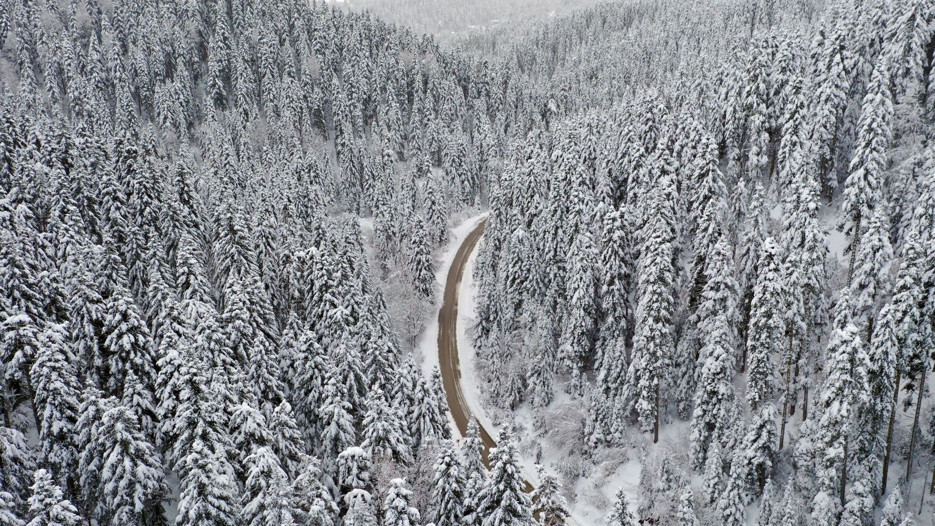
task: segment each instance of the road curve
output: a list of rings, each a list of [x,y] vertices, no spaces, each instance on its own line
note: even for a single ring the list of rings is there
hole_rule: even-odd
[[[466,265],[484,231],[487,219],[483,218],[469,234],[458,249],[447,274],[442,305],[439,312],[438,348],[440,368],[449,409],[462,436],[466,434],[472,415],[462,390],[457,341],[457,328],[459,292]],[[483,461],[489,470],[489,451],[497,446],[486,429],[478,423],[479,433],[483,443]],[[528,480],[524,480],[524,492],[531,493],[534,488]],[[565,526],[577,526],[577,522],[569,516],[565,520]]]
[[[449,408],[456,425],[462,436],[466,434],[472,415],[464,396],[460,381],[460,374],[457,339],[457,327],[459,292],[466,264],[484,231],[487,218],[483,218],[469,234],[459,248],[449,269],[445,285],[442,305],[439,312],[438,350],[441,374]],[[483,456],[485,464],[488,464],[488,451],[496,445],[488,431],[478,424],[480,434],[484,447]]]
[[[448,405],[453,418],[462,436],[466,434],[472,414],[462,390],[457,341],[457,324],[460,287],[466,265],[485,229],[486,219],[484,217],[470,233],[459,248],[450,266],[446,280],[442,305],[439,312],[438,350],[440,368]],[[489,451],[497,446],[486,429],[478,423],[479,433],[484,446],[483,461],[489,470]],[[528,481],[524,481],[526,493],[533,491],[533,487]]]

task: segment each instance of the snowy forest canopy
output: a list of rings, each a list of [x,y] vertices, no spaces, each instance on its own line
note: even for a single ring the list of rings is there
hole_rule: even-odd
[[[618,493],[599,524],[898,525],[935,514],[935,401],[930,393],[935,353],[935,6],[930,0],[634,0],[603,4],[438,46],[434,39],[356,12],[304,0],[0,0],[0,526],[131,525],[501,526],[570,523],[579,482],[631,455],[641,461],[637,494]],[[505,426],[487,466],[477,428],[455,441],[440,372],[425,373],[418,343],[437,301],[436,265],[455,219],[490,211],[474,268],[477,322],[471,329],[485,401],[507,420],[531,413],[531,428]],[[521,434],[563,441],[562,455],[527,495]],[[666,450],[667,433],[684,432],[685,451]]]

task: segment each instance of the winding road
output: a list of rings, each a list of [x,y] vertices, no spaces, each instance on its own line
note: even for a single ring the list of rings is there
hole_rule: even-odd
[[[460,296],[460,290],[465,268],[483,233],[486,225],[484,217],[468,235],[458,249],[447,274],[442,304],[439,313],[438,347],[440,368],[449,408],[458,429],[462,436],[466,434],[469,422],[473,417],[462,390],[458,351],[457,336],[458,307]],[[489,470],[489,451],[497,446],[488,431],[478,421],[479,433],[483,443],[483,461]],[[565,520],[565,526],[578,526],[578,521],[569,516]],[[534,488],[527,478],[524,491],[530,494]]]
[[[457,329],[459,294],[466,265],[485,229],[486,219],[484,217],[465,239],[459,248],[448,271],[442,303],[439,313],[438,349],[441,374],[449,408],[458,429],[462,436],[466,435],[469,422],[473,417],[462,390],[457,338]],[[486,429],[478,422],[479,433],[483,443],[483,461],[489,470],[489,451],[497,445]],[[534,488],[527,479],[525,483],[525,492],[531,492]]]
[[[466,402],[460,381],[461,377],[459,363],[457,339],[457,328],[459,293],[465,267],[485,229],[486,218],[481,220],[466,238],[458,250],[449,269],[445,286],[442,305],[439,312],[438,351],[442,378],[449,408],[457,427],[463,437],[466,433],[472,414]],[[489,433],[478,423],[480,435],[484,445],[483,458],[489,469],[488,458],[489,449],[497,447]]]

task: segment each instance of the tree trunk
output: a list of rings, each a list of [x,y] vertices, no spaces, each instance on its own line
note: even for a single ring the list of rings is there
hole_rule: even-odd
[[[918,390],[915,410],[909,448],[905,480],[907,485],[909,482],[911,473],[913,452],[916,440],[920,415],[921,403],[922,403],[926,377],[927,375],[927,367],[923,367],[920,372],[920,380],[917,389]]]
[[[790,393],[792,367],[791,338],[789,341],[789,353],[786,366],[786,387],[783,396],[783,401],[781,425],[779,440],[779,450],[781,451],[783,447],[785,430],[788,419],[787,406]]]
[[[882,484],[881,495],[885,494],[887,486],[888,474],[888,469],[891,458],[891,451],[894,428],[896,410],[897,406],[901,375],[901,371],[896,371],[895,384],[889,419],[886,441],[885,452],[882,469]]]
[[[858,244],[860,241],[860,232],[862,220],[862,214],[858,211],[854,226],[854,233],[851,241],[850,252],[851,250],[850,256],[848,274],[848,284],[850,285],[852,281],[854,268],[856,263],[856,259],[858,248]]]
[[[809,390],[807,382],[803,389],[802,417],[803,422],[808,419],[808,396]]]
[[[845,496],[845,491],[847,479],[848,448],[849,444],[849,435],[845,433],[844,440],[844,451],[841,475],[841,482],[839,492],[840,504],[842,509],[844,508],[846,503]]]
[[[659,394],[660,390],[658,380],[655,387],[655,410],[654,431],[653,444],[657,443],[659,436],[659,405],[660,407],[659,398]]]

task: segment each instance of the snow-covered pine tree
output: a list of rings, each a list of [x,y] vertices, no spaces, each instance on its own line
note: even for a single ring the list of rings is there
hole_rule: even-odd
[[[347,495],[354,490],[362,490],[370,492],[373,484],[371,473],[372,465],[372,458],[368,452],[361,448],[356,446],[351,446],[340,453],[337,457],[337,481],[342,495]]]
[[[374,458],[387,458],[404,464],[412,461],[404,421],[396,410],[387,403],[381,388],[373,387],[370,391],[366,404],[368,408],[363,420],[363,441],[360,446],[368,451]]]
[[[151,526],[164,524],[165,519],[162,505],[168,492],[162,460],[152,444],[148,441],[139,428],[137,417],[128,407],[118,404],[106,410],[102,415],[95,434],[95,442],[91,447],[99,454],[100,486],[93,492],[99,499],[94,515],[101,524],[122,524],[140,526]]]
[[[746,465],[740,456],[736,455],[731,465],[730,473],[727,479],[724,490],[717,502],[717,511],[722,519],[725,526],[740,526],[744,524],[745,516],[745,507],[748,496],[746,489]]]
[[[484,446],[479,433],[479,427],[476,419],[471,418],[467,431],[460,445],[460,459],[465,482],[464,487],[464,493],[465,497],[463,519],[465,524],[472,526],[480,526],[483,519],[479,514],[479,496],[486,480],[487,472],[483,457]]]
[[[782,357],[784,348],[783,343],[784,326],[782,317],[777,314],[783,311],[784,303],[780,248],[772,238],[767,238],[763,244],[757,270],[756,283],[753,289],[748,332],[747,353],[749,358],[747,374],[747,389],[746,398],[751,410],[757,411],[763,404],[772,403],[776,391],[777,376],[775,359]]]
[[[343,524],[347,526],[377,526],[378,522],[377,515],[372,503],[372,496],[369,492],[359,489],[355,489],[345,496],[344,500],[347,510],[343,518]]]
[[[525,483],[521,475],[515,444],[507,437],[502,437],[497,449],[491,452],[491,470],[484,485],[477,495],[476,513],[480,517],[482,526],[530,526],[535,523],[532,514],[532,504],[524,491]]]
[[[623,491],[619,490],[616,495],[613,507],[607,519],[608,526],[637,526],[639,523],[630,508],[629,499]]]
[[[842,210],[846,219],[845,231],[850,237],[849,251],[851,255],[849,273],[853,275],[858,256],[858,248],[867,228],[866,224],[873,216],[876,209],[884,207],[884,203],[880,202],[884,172],[887,162],[887,151],[891,135],[891,123],[893,116],[893,106],[888,63],[886,55],[881,55],[874,67],[867,93],[864,97],[861,112],[857,142],[845,184]]]
[[[64,497],[62,489],[53,482],[52,476],[46,469],[40,469],[35,472],[32,494],[29,499],[29,519],[28,526],[80,526],[84,521],[72,503]]]
[[[818,492],[813,501],[812,519],[819,525],[837,524],[844,504],[849,457],[848,450],[853,432],[853,420],[857,402],[866,392],[868,358],[858,329],[850,320],[847,294],[843,293],[836,311],[835,327],[827,351],[827,377],[821,392],[819,407],[819,417],[815,440],[818,456]]]
[[[429,235],[422,215],[416,215],[413,219],[410,228],[407,264],[411,285],[416,294],[424,300],[431,301],[435,293],[435,275],[434,262],[432,258]]]
[[[450,437],[450,427],[445,413],[441,412],[442,405],[439,401],[439,394],[434,391],[424,377],[419,375],[414,392],[413,403],[410,415],[410,423],[413,440],[412,448],[413,452],[417,452],[427,438],[432,437],[444,439]]]
[[[880,526],[899,526],[903,519],[903,500],[900,487],[898,484],[886,499],[882,512]]]
[[[595,358],[595,368],[598,372],[598,382],[602,391],[610,401],[615,402],[622,395],[626,378],[627,346],[632,314],[629,298],[629,284],[631,279],[632,263],[629,259],[629,241],[622,214],[615,209],[604,213],[598,284],[600,312]]]
[[[295,477],[305,451],[305,446],[297,423],[294,416],[291,405],[287,401],[283,401],[274,409],[269,421],[269,429],[271,436],[271,447],[278,458],[289,479]]]
[[[16,513],[14,498],[11,493],[4,491],[0,491],[0,524],[7,526],[26,526],[25,521],[20,518]]]
[[[188,449],[188,454],[181,458],[177,465],[180,477],[178,512],[175,523],[179,526],[192,526],[208,524],[220,526],[238,526],[241,509],[239,504],[240,492],[237,486],[235,473],[226,455],[213,451],[198,437]]]
[[[436,526],[457,526],[463,523],[465,511],[465,500],[470,497],[466,492],[466,481],[460,460],[459,460],[453,444],[449,439],[441,442],[438,458],[435,463],[432,490],[432,507],[426,515]]]
[[[539,483],[532,493],[533,512],[542,526],[558,526],[564,524],[569,516],[565,499],[562,494],[556,477],[539,466]]]
[[[677,513],[678,526],[699,526],[699,522],[696,516],[694,509],[693,493],[690,487],[686,487],[680,497],[680,501]]]
[[[863,234],[851,272],[850,296],[852,303],[854,321],[864,338],[865,343],[870,344],[874,325],[881,301],[889,292],[890,278],[890,265],[893,258],[893,252],[889,241],[890,235],[890,227],[886,207],[882,202],[863,220],[867,222],[866,230]]]
[[[237,455],[238,465],[243,467],[238,469],[238,473],[241,477],[241,482],[245,481],[246,458],[254,453],[259,447],[270,446],[272,442],[272,435],[263,414],[248,403],[243,402],[232,409],[228,426],[233,448]]]
[[[735,395],[732,380],[735,369],[735,337],[732,317],[736,312],[736,283],[730,275],[733,266],[731,262],[726,240],[722,238],[707,259],[708,269],[718,269],[718,273],[712,273],[703,293],[703,300],[698,312],[703,314],[699,328],[704,335],[705,344],[700,353],[699,360],[700,372],[692,417],[691,453],[692,465],[698,470],[704,465],[711,441],[716,437],[724,436],[734,423],[732,411]]]
[[[672,321],[675,306],[672,293],[675,277],[672,263],[675,238],[674,195],[674,179],[665,157],[655,162],[662,165],[655,189],[646,205],[646,221],[640,233],[642,243],[638,268],[638,297],[632,359],[628,372],[629,397],[631,405],[637,414],[641,429],[645,432],[653,431],[654,441],[658,441],[659,415],[666,376],[673,352]]]
[[[75,371],[72,365],[77,358],[69,352],[67,328],[62,325],[50,324],[38,336],[35,362],[30,371],[31,386],[35,394],[33,402],[40,426],[38,430],[44,461],[59,475],[58,482],[70,494],[77,494],[78,457],[76,428],[80,409],[80,389]]]
[[[597,259],[593,238],[587,231],[581,231],[573,243],[568,259],[569,278],[566,284],[567,314],[563,327],[559,354],[564,367],[571,372],[571,382],[570,387],[575,395],[579,396],[583,393],[586,369],[593,361],[593,352],[597,313],[596,274],[593,263]]]
[[[323,401],[320,410],[321,430],[318,447],[318,451],[323,459],[334,459],[348,447],[356,443],[356,433],[353,419],[349,413],[350,404],[345,401],[344,392],[339,386],[334,378],[330,378],[324,389]]]
[[[724,470],[720,444],[716,439],[709,448],[703,471],[705,504],[713,504],[721,494],[723,487]]]
[[[282,469],[279,458],[269,446],[261,446],[244,460],[248,466],[242,501],[241,519],[245,526],[268,526],[284,524],[288,520],[298,520],[298,512],[293,508],[289,493],[290,489],[286,472]]]
[[[383,504],[382,511],[382,526],[418,526],[420,518],[420,514],[418,510],[410,505],[412,493],[408,488],[404,479],[397,478],[390,481],[390,486]]]
[[[319,461],[313,457],[304,457],[297,476],[291,483],[290,490],[293,507],[296,512],[296,523],[301,524],[309,524],[315,526],[331,526],[338,520],[339,508],[333,498],[332,493],[322,482],[324,476],[319,466]]]

